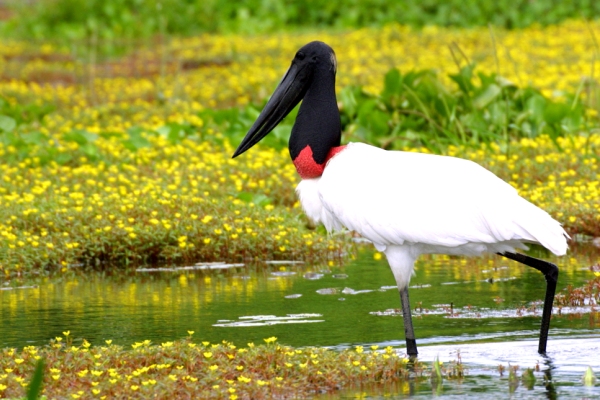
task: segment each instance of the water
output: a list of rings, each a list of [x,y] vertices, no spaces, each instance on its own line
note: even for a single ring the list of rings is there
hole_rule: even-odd
[[[549,350],[547,359],[537,354],[537,341],[516,341],[497,343],[481,343],[423,346],[420,350],[420,359],[433,360],[439,357],[446,365],[448,360],[456,360],[459,352],[463,363],[466,367],[466,377],[459,379],[446,379],[439,383],[433,383],[428,379],[416,379],[385,385],[374,385],[362,388],[353,388],[330,395],[319,396],[320,400],[335,398],[361,398],[365,394],[370,398],[383,398],[390,399],[411,397],[426,398],[443,394],[447,398],[465,398],[490,399],[505,398],[511,395],[520,399],[565,398],[591,399],[600,397],[600,386],[586,386],[582,384],[583,372],[590,366],[597,372],[600,368],[600,338],[588,338],[577,335],[570,339],[553,339],[552,343],[554,350]],[[526,368],[534,369],[535,381],[527,383],[518,378],[516,382],[510,382],[508,371],[509,366],[518,366],[517,377],[521,375]],[[502,365],[506,368],[501,376],[498,365]]]
[[[153,272],[141,271],[115,277],[97,273],[77,274],[33,282],[10,283],[24,288],[0,291],[0,346],[44,345],[52,338],[69,329],[76,342],[84,339],[99,344],[108,339],[126,345],[149,339],[156,343],[185,337],[193,329],[195,340],[217,342],[227,340],[242,345],[276,335],[278,342],[295,346],[328,346],[336,348],[358,345],[396,346],[401,353],[404,347],[402,318],[398,316],[399,298],[392,275],[384,259],[376,261],[369,247],[360,247],[357,259],[343,266],[268,264],[250,267],[234,266],[206,266],[186,270]],[[600,320],[590,304],[579,307],[564,307],[553,317],[548,346],[550,359],[544,360],[536,352],[545,282],[540,272],[496,256],[485,259],[466,259],[431,256],[419,261],[410,291],[420,359],[431,362],[438,355],[441,360],[452,361],[458,349],[470,375],[461,382],[443,382],[442,393],[459,396],[488,391],[487,386],[508,394],[507,374],[501,378],[496,366],[509,363],[530,369],[540,362],[539,382],[543,381],[544,370],[552,372],[557,394],[563,389],[579,398],[600,395],[596,388],[584,388],[580,379],[588,365],[600,372],[600,331],[596,328]],[[578,287],[595,276],[589,267],[600,260],[598,248],[575,247],[567,258],[551,259],[561,267],[558,294],[568,285]],[[382,393],[404,396],[408,393],[430,395],[439,389],[418,382],[384,389]],[[541,384],[532,391],[521,388],[523,397],[548,392]],[[383,388],[372,387],[366,391],[375,398]],[[338,395],[354,397],[357,392],[349,391]],[[532,254],[548,258],[545,254]]]

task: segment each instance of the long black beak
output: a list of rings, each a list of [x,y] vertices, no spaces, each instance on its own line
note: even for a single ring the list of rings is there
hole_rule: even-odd
[[[235,158],[249,149],[256,144],[275,128],[280,121],[297,105],[304,96],[307,90],[312,77],[312,68],[306,64],[301,64],[293,63],[289,69],[255,122],[246,135],[231,158]]]

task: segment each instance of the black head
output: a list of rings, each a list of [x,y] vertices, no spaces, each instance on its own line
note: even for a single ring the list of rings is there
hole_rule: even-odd
[[[234,158],[251,148],[275,128],[280,121],[302,100],[313,83],[316,76],[322,77],[329,76],[334,83],[337,64],[335,54],[331,47],[321,41],[315,41],[307,44],[298,50],[287,72],[255,122],[233,155]]]

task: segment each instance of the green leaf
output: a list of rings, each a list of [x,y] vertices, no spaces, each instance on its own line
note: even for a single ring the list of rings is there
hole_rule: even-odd
[[[81,146],[94,142],[99,137],[95,134],[84,130],[74,130],[65,134],[63,137],[65,140],[74,142]]]
[[[48,140],[48,136],[40,132],[29,132],[31,133],[23,134],[22,137],[23,141],[28,144],[41,145],[46,145]]]
[[[591,367],[588,366],[582,378],[584,386],[594,386],[594,385],[596,381],[597,380],[593,371]]]
[[[133,152],[145,147],[150,147],[150,142],[146,138],[142,136],[142,132],[141,128],[137,127],[133,127],[128,129],[129,139],[123,141],[124,147]]]
[[[464,94],[469,95],[474,89],[474,85],[472,81],[473,74],[473,70],[476,64],[471,64],[462,68],[458,74],[449,74],[450,79],[452,79],[458,85],[460,89]]]
[[[392,99],[399,96],[403,90],[402,83],[402,79],[399,69],[393,68],[384,76],[384,88],[381,95],[382,99],[388,107],[393,106]]]
[[[569,105],[562,103],[557,103],[549,102],[546,106],[543,113],[545,121],[550,125],[556,124],[560,122],[569,113],[570,109]]]
[[[79,148],[88,156],[93,159],[97,158],[99,154],[98,148],[93,144],[92,143],[88,143],[84,145]]]
[[[261,193],[256,194],[254,193],[245,192],[241,192],[237,194],[237,198],[245,202],[246,203],[253,203],[259,206],[263,206],[267,205],[271,203],[271,199],[267,196]]]
[[[39,359],[36,366],[33,376],[28,388],[27,393],[27,400],[34,400],[38,399],[41,392],[43,380],[44,368],[44,359]]]
[[[71,161],[73,157],[68,153],[60,153],[55,156],[55,158],[56,162],[60,165],[64,165]]]
[[[473,101],[473,105],[475,108],[482,109],[489,105],[493,101],[502,93],[502,89],[498,85],[494,84],[490,84],[485,88],[483,92],[478,95]]]
[[[443,380],[443,376],[441,370],[441,365],[439,360],[439,356],[437,356],[433,363],[433,370],[431,376],[432,383],[433,382],[440,382]]]
[[[5,115],[0,115],[0,129],[4,131],[5,132],[12,132],[15,128],[17,124],[16,123],[15,119]]]
[[[544,112],[547,101],[547,99],[542,96],[538,94],[534,94],[527,100],[526,104],[526,108],[531,114],[533,120],[538,124],[544,121]]]
[[[350,86],[346,86],[341,90],[340,95],[340,100],[342,104],[341,112],[351,117],[351,118],[355,117],[358,108],[357,101],[355,94],[355,88]]]
[[[166,138],[167,138],[171,131],[171,127],[164,125],[166,126],[162,126],[156,129],[156,132],[160,135]]]

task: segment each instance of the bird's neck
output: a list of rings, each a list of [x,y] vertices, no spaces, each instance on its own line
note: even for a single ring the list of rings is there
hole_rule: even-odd
[[[328,160],[340,150],[341,130],[340,116],[335,93],[335,76],[332,71],[322,70],[316,70],[312,83],[304,97],[294,124],[289,142],[289,152],[298,172],[303,179],[315,178],[321,176]]]

